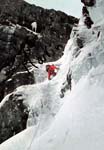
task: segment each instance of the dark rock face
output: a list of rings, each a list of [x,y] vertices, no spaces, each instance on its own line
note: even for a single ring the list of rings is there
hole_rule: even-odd
[[[81,0],[81,2],[85,4],[87,6],[91,7],[95,5],[96,1],[97,0]]]
[[[35,61],[41,63],[49,61],[54,61],[61,57],[66,43],[70,36],[73,25],[78,23],[78,19],[67,15],[61,11],[49,10],[38,7],[34,5],[30,5],[22,0],[0,0],[0,101],[8,94],[14,91],[18,87],[22,85],[26,85],[35,83],[34,77],[33,73],[29,71],[29,67],[36,65],[32,62]],[[23,98],[22,100],[21,95],[17,95],[11,94],[9,98],[5,103],[0,109],[0,143],[6,140],[12,136],[26,128],[26,124],[28,116],[28,112],[26,107],[23,103]],[[37,29],[35,34],[32,30],[31,22],[37,22]]]
[[[83,6],[82,11],[83,16],[89,16],[89,11],[88,11],[86,6]]]
[[[77,37],[76,41],[79,49],[83,48],[83,43],[84,43],[82,39],[77,35]]]
[[[85,25],[89,28],[87,29],[90,29],[93,23],[93,22],[89,16],[86,16],[85,20],[84,21]]]
[[[28,116],[28,111],[26,107],[23,103],[23,99],[21,99],[21,95],[14,95],[12,94],[2,107],[0,109],[0,143],[1,143],[14,135],[18,133],[26,128],[26,124]]]
[[[94,23],[90,17],[89,12],[86,6],[83,6],[82,10],[82,14],[84,17],[84,22],[88,29],[90,29],[93,24]]]
[[[94,23],[89,14],[89,12],[87,8],[87,7],[91,7],[95,5],[96,4],[96,0],[81,0],[82,3],[84,3],[84,5],[82,9],[82,13],[84,17],[85,17],[84,22],[88,29],[90,29],[93,23]]]
[[[0,34],[1,32],[0,39],[0,75],[0,96],[1,100],[5,95],[7,92],[7,94],[11,92],[17,87],[24,84],[33,84],[34,82],[34,76],[28,72],[21,75],[17,74],[17,72],[22,72],[26,70],[27,62],[28,60],[26,55],[28,53],[27,50],[25,55],[23,52],[24,45],[25,47],[24,41],[26,41],[25,38],[27,37],[28,33],[25,28],[17,28],[10,26],[0,26]],[[10,82],[7,81],[10,77],[12,81]],[[16,77],[16,78],[13,77],[14,73]],[[34,38],[35,40],[35,37]]]
[[[45,45],[47,46],[47,50],[50,51],[54,51],[55,53],[56,54],[52,56],[54,57],[47,58],[47,61],[50,61],[58,59],[62,54],[63,48],[70,36],[70,33],[74,23],[78,23],[78,19],[75,18],[71,16],[69,16],[62,12],[53,10],[54,9],[50,10],[44,9],[40,7],[36,7],[35,5],[30,5],[27,3],[21,0],[18,0],[18,2],[15,0],[8,0],[8,3],[6,3],[6,6],[2,4],[7,9],[2,9],[1,7],[1,17],[0,22],[2,23],[8,21],[13,23],[16,24],[18,23],[19,25],[24,26],[30,29],[31,29],[31,23],[35,21],[37,22],[37,32],[41,34]],[[58,47],[59,43],[61,45],[60,48]],[[7,0],[3,0],[5,1]]]

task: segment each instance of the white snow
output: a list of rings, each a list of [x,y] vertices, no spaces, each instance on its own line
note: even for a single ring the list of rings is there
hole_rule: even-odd
[[[35,30],[36,33],[37,27],[37,22],[32,22],[31,24],[33,32]]]
[[[0,145],[0,150],[63,150],[104,150],[104,41],[103,35],[104,33],[104,24],[101,16],[98,26],[98,19],[94,16],[96,16],[94,9],[101,13],[104,7],[103,0],[98,1],[95,7],[89,9],[91,14],[96,18],[95,23],[91,29],[87,29],[82,22],[82,17],[79,25],[77,29],[77,34],[83,39],[84,43],[84,47],[80,49],[77,57],[75,57],[75,51],[77,47],[76,40],[77,36],[73,34],[74,30],[72,31],[71,38],[66,45],[63,57],[55,62],[49,62],[60,66],[60,69],[55,77],[50,81],[47,80],[47,75],[45,69],[46,64],[40,65],[38,71],[34,70],[34,74],[37,74],[36,80],[36,84],[32,85],[24,86],[19,87],[14,93],[22,93],[25,100],[24,102],[28,107],[30,111],[29,117],[27,123],[27,129],[26,129],[13,137],[9,139]],[[64,97],[60,99],[60,91],[63,86],[63,84],[66,80],[66,76],[70,69],[72,76],[72,90],[67,90]],[[97,37],[99,30],[101,36]],[[5,102],[5,98],[1,103]]]

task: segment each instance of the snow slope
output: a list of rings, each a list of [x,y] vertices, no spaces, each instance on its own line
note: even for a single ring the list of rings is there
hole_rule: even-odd
[[[61,67],[56,77],[49,81],[47,80],[45,72],[45,64],[39,66],[40,68],[40,73],[37,77],[37,85],[23,86],[17,89],[16,93],[22,93],[25,99],[25,104],[29,106],[30,111],[30,115],[28,119],[27,125],[27,129],[11,138],[0,145],[0,150],[63,150],[103,150],[104,148],[104,100],[104,36],[103,38],[104,30],[104,19],[102,19],[104,5],[103,0],[98,0],[95,6],[89,9],[91,17],[96,18],[95,23],[91,29],[87,29],[81,22],[81,20],[77,29],[77,33],[83,41],[83,47],[77,51],[77,45],[76,41],[78,36],[73,34],[74,30],[72,31],[71,38],[68,42],[65,48],[64,54],[62,58],[56,62],[53,62],[57,65]],[[71,70],[72,76],[72,90],[67,90],[64,97],[60,99],[60,91],[63,86],[63,84],[66,80],[66,76],[70,69]],[[100,13],[99,17],[99,21],[97,20],[95,10]],[[100,33],[98,37],[98,32]]]

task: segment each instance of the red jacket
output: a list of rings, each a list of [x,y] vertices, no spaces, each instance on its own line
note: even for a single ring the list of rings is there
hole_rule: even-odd
[[[48,77],[49,81],[51,78],[49,77],[54,76],[56,75],[55,69],[56,71],[57,67],[53,65],[50,65],[48,69]]]

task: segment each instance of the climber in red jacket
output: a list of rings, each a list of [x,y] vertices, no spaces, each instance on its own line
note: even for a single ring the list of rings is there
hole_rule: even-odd
[[[57,66],[56,68],[56,66],[52,64],[53,65],[46,65],[46,70],[48,73],[48,79],[51,80],[52,78],[52,77],[56,76],[58,68]]]

